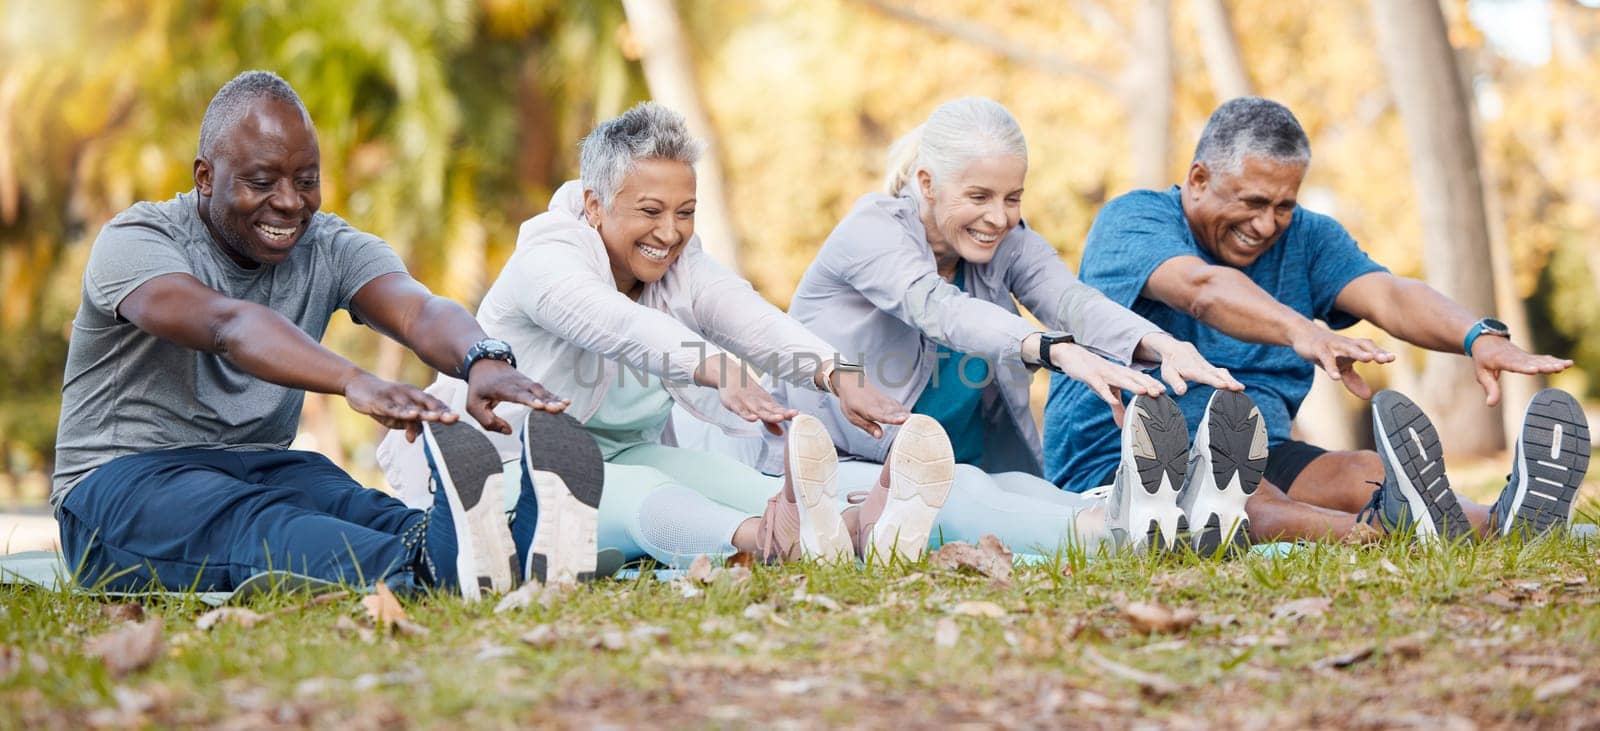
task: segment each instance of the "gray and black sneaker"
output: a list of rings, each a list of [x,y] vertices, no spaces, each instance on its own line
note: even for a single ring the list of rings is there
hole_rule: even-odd
[[[421,557],[429,582],[437,589],[456,592],[469,601],[480,599],[482,591],[508,592],[523,581],[517,551],[504,513],[501,462],[493,445],[481,430],[461,422],[449,423],[425,422],[423,426],[424,453],[430,473],[433,504],[426,513],[426,538]]]
[[[1139,395],[1134,397],[1126,412],[1121,435],[1121,458],[1108,502],[1107,529],[1116,546],[1138,552],[1170,550],[1179,545],[1187,531],[1187,521],[1177,502],[1179,487],[1184,481],[1188,437],[1186,421],[1177,404],[1166,394],[1155,398]]]
[[[1573,396],[1557,389],[1545,389],[1535,395],[1525,412],[1518,434],[1512,471],[1507,483],[1491,510],[1497,535],[1508,536],[1516,532],[1528,537],[1540,535],[1558,525],[1565,528],[1571,521],[1578,492],[1586,473],[1590,457],[1590,439],[1586,417]]]
[[[1259,485],[1267,462],[1268,450],[1266,429],[1260,410],[1248,396],[1238,392],[1218,390],[1211,396],[1191,446],[1186,478],[1177,500],[1193,532],[1190,544],[1197,554],[1210,557],[1229,550],[1244,551],[1250,544],[1245,506]]]
[[[1386,390],[1377,394],[1372,400],[1374,438],[1385,473],[1385,481],[1374,490],[1371,503],[1358,515],[1358,520],[1373,520],[1389,532],[1410,531],[1422,542],[1451,541],[1470,537],[1473,531],[1447,478],[1439,438],[1430,420],[1414,402],[1397,392]]]
[[[598,508],[603,488],[603,462],[594,438],[570,415],[533,410],[527,416],[522,433],[522,488],[509,524],[518,549],[525,558],[525,579],[547,583],[570,583],[594,579],[597,569]]]

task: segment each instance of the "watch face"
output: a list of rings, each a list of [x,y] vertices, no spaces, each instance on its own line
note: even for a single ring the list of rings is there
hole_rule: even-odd
[[[1508,326],[1503,322],[1497,319],[1491,318],[1485,318],[1481,321],[1484,326],[1485,331],[1503,334],[1510,332]]]
[[[484,339],[480,344],[485,355],[494,355],[498,356],[510,353],[511,349],[508,343],[497,339]]]

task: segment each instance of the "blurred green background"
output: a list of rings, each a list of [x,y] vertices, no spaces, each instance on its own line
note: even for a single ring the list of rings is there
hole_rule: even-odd
[[[1566,0],[1377,0],[1373,3],[1305,0],[1054,0],[574,1],[547,0],[3,1],[0,9],[0,384],[0,493],[40,495],[51,459],[67,339],[89,245],[105,220],[134,202],[188,191],[199,122],[211,94],[238,71],[266,67],[287,77],[305,100],[321,137],[325,208],[387,239],[434,290],[473,306],[512,249],[518,223],[543,209],[556,185],[576,175],[576,143],[591,125],[651,96],[685,112],[715,152],[702,169],[701,234],[714,254],[739,267],[769,299],[784,305],[814,251],[856,197],[877,187],[887,145],[947,98],[978,93],[1007,104],[1028,134],[1032,162],[1023,212],[1073,266],[1098,205],[1133,187],[1161,187],[1180,180],[1206,115],[1224,98],[1252,92],[1289,104],[1311,135],[1314,159],[1300,202],[1339,217],[1377,260],[1511,320],[1523,345],[1573,357],[1579,367],[1553,380],[1587,397],[1598,395],[1587,375],[1600,367],[1600,299],[1600,147],[1594,144],[1600,94],[1600,3]],[[1426,358],[1403,348],[1399,364],[1365,371],[1375,381],[1422,393],[1450,424],[1502,424],[1516,414],[1487,410],[1471,380],[1432,377]],[[378,429],[335,399],[311,398],[301,441],[369,476]],[[415,358],[340,317],[325,342],[383,375],[423,385],[432,376]],[[1337,447],[1362,443],[1361,405],[1323,382],[1302,417],[1301,432]],[[1447,41],[1461,103],[1427,93],[1406,70],[1441,66],[1423,53],[1430,38]],[[1443,201],[1423,170],[1462,179],[1461,154],[1482,186],[1477,202]],[[1446,433],[1446,449],[1493,455],[1504,442]],[[1456,115],[1476,131],[1465,134],[1443,122]]]

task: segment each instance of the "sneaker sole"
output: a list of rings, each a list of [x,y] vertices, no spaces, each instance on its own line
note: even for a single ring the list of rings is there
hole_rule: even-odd
[[[788,474],[798,507],[799,521],[799,538],[804,555],[822,561],[853,561],[855,554],[853,544],[837,509],[837,452],[825,426],[814,417],[802,413],[793,419],[789,429]]]
[[[1524,415],[1516,451],[1514,473],[1519,477],[1510,512],[1515,517],[1500,529],[1503,536],[1522,529],[1532,535],[1541,535],[1558,524],[1565,526],[1571,521],[1578,492],[1586,473],[1590,457],[1590,437],[1586,418],[1580,406],[1568,393],[1555,389],[1545,389],[1536,394]]]
[[[1380,454],[1407,503],[1417,538],[1425,543],[1439,539],[1452,540],[1472,535],[1472,529],[1449,482],[1444,466],[1441,446],[1436,430],[1424,412],[1411,400],[1393,391],[1383,391],[1373,398],[1373,410]]]
[[[1179,489],[1187,472],[1188,436],[1186,420],[1176,403],[1165,395],[1155,398],[1140,395],[1135,397],[1124,417],[1133,421],[1122,431],[1124,468],[1128,467],[1128,458],[1139,478],[1137,488],[1129,490],[1128,518],[1129,544],[1136,551],[1170,551],[1183,544],[1189,523],[1177,503]]]
[[[901,428],[891,449],[888,497],[882,514],[872,528],[867,555],[886,561],[893,555],[912,562],[920,559],[925,551],[937,515],[948,497],[955,474],[953,450],[947,435],[937,421],[924,415],[912,415]]]
[[[1268,454],[1266,430],[1259,409],[1249,397],[1241,393],[1218,390],[1208,404],[1206,416],[1197,432],[1193,448],[1202,455],[1203,471],[1189,487],[1179,504],[1192,501],[1187,513],[1191,526],[1200,526],[1192,541],[1193,549],[1202,556],[1213,556],[1219,553],[1241,551],[1249,548],[1247,503],[1258,487],[1265,469]]]
[[[525,578],[548,584],[568,584],[595,579],[597,554],[598,507],[603,489],[603,463],[596,442],[573,417],[564,413],[555,414],[536,410],[529,412],[523,428],[523,458],[527,463],[539,509],[525,570]]]
[[[448,424],[431,422],[424,425],[425,444],[436,457],[441,490],[445,490],[457,541],[456,571],[460,593],[466,600],[478,600],[484,590],[504,593],[519,584],[515,545],[505,518],[500,457],[488,438],[472,426],[459,422]]]

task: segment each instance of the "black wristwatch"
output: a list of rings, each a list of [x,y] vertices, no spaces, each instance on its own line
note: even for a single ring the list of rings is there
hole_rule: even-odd
[[[465,381],[473,365],[478,361],[484,359],[503,361],[515,367],[516,361],[510,345],[502,340],[491,338],[485,338],[471,345],[458,369],[456,376]]]
[[[1040,332],[1040,341],[1038,350],[1039,362],[1036,364],[1048,370],[1059,373],[1063,371],[1056,366],[1051,358],[1051,348],[1057,345],[1071,344],[1075,342],[1074,336],[1069,333],[1061,331]]]

